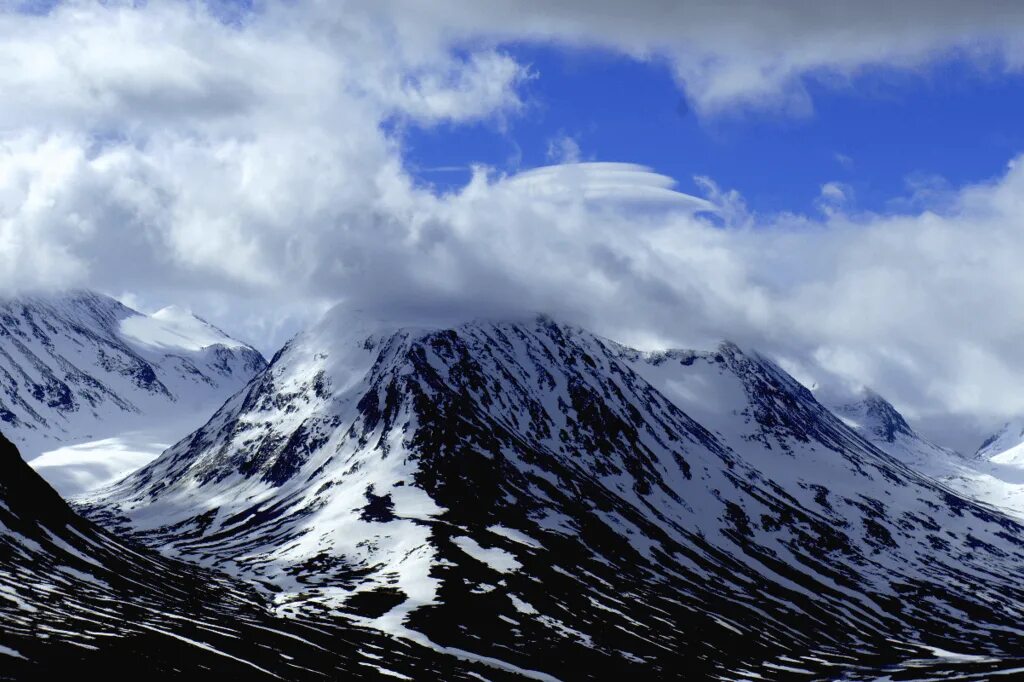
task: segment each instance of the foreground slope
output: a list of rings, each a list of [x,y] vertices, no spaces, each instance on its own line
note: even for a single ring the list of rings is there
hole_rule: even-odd
[[[769,361],[728,344],[713,352],[641,353],[548,319],[421,328],[373,321],[340,308],[282,350],[263,374],[221,408],[209,423],[134,475],[89,501],[88,512],[112,525],[120,524],[160,550],[232,572],[266,588],[283,614],[337,613],[428,646],[530,674],[600,678],[618,669],[653,676],[841,674],[871,677],[883,666],[913,666],[935,648],[1005,659],[1019,646],[1024,558],[1020,525],[964,499],[877,449],[818,403],[810,393]]]
[[[0,300],[0,424],[10,439],[31,459],[40,452],[59,444],[112,435],[127,427],[143,423],[139,417],[156,416],[164,422],[174,413],[212,411],[266,365],[259,352],[233,339],[211,325],[174,307],[147,317],[109,297],[87,291],[23,296]]]
[[[55,679],[65,676],[83,676],[210,679],[392,679],[396,676],[469,680],[472,667],[412,645],[339,623],[277,619],[250,586],[199,567],[168,559],[116,537],[76,515],[58,495],[23,462],[13,445],[0,435],[0,679]]]

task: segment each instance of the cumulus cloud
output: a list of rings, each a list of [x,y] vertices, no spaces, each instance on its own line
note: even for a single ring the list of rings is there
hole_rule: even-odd
[[[966,3],[953,0],[875,0],[825,4],[812,0],[783,0],[779,2],[695,0],[684,2],[660,0],[553,0],[544,4],[543,14],[526,12],[515,0],[483,0],[473,3],[443,0],[413,10],[400,0],[387,0],[386,5],[395,10],[401,33],[411,35],[424,25],[441,26],[451,36],[489,35],[504,39],[549,41],[588,46],[603,46],[641,58],[667,60],[698,112],[717,115],[739,105],[775,108],[793,114],[807,114],[814,108],[806,87],[810,80],[842,86],[869,66],[912,71],[953,56],[971,59],[986,68],[1017,71],[1024,65],[1024,4],[996,0]]]
[[[578,163],[581,159],[581,150],[579,144],[573,137],[564,134],[560,134],[548,140],[547,158],[552,162],[565,164],[570,163]]]
[[[549,3],[543,21],[510,2],[450,3],[398,3],[270,2],[227,22],[197,3],[66,3],[42,14],[0,13],[0,287],[85,285],[132,297],[139,305],[186,302],[269,350],[336,299],[470,316],[543,310],[638,345],[705,345],[725,336],[766,350],[811,381],[866,382],[920,418],[952,414],[996,417],[1023,411],[1024,279],[1019,263],[1024,251],[1024,171],[1017,163],[992,182],[937,192],[932,182],[883,215],[854,211],[848,188],[833,182],[822,187],[820,216],[751,214],[737,193],[698,178],[700,197],[681,192],[672,179],[629,163],[578,163],[578,149],[563,140],[555,147],[557,165],[508,176],[478,167],[465,187],[442,195],[416,185],[404,169],[401,127],[503,119],[522,108],[521,84],[538,75],[500,49],[510,39],[602,46],[643,58],[669,59],[688,95],[704,114],[751,103],[806,110],[806,78],[849,77],[868,64],[916,69],[955,49],[1014,68],[1023,13],[1015,4],[892,3],[822,10],[818,3],[741,3],[725,15],[719,3]]]
[[[840,209],[850,202],[853,194],[852,188],[847,184],[836,181],[830,181],[823,184],[820,188],[819,195],[815,204],[821,212],[827,214],[831,214]]]

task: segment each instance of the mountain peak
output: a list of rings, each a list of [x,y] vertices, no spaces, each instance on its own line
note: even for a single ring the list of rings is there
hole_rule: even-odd
[[[904,439],[917,440],[920,438],[903,416],[889,401],[869,387],[843,388],[834,386],[820,387],[814,389],[815,396],[847,424],[876,444],[892,444]]]
[[[1024,444],[1024,417],[1019,417],[1007,421],[1001,428],[985,440],[975,453],[976,459],[989,460],[1019,446]]]
[[[412,338],[438,331],[452,330],[469,325],[531,324],[539,320],[554,323],[549,316],[540,312],[519,312],[497,316],[470,313],[442,308],[429,308],[404,306],[376,307],[365,307],[346,302],[333,306],[309,332],[313,335],[339,340],[369,336],[383,336],[402,331]]]
[[[899,411],[889,402],[870,388],[864,388],[863,393],[863,398],[860,403],[860,412],[864,415],[865,426],[870,429],[877,436],[887,442],[894,442],[898,436],[916,437],[916,434]]]
[[[195,319],[200,319],[193,314],[191,310],[175,304],[171,304],[162,308],[150,316],[157,319],[170,320]]]
[[[264,367],[265,359],[256,351],[181,308],[169,307],[152,316],[143,315],[108,296],[87,290],[26,292],[9,298],[0,298],[0,376],[6,377],[0,401],[0,424],[29,460],[58,447],[106,438],[156,423],[165,424],[185,416],[196,422]]]
[[[226,348],[238,349],[251,347],[231,337],[220,329],[194,314],[189,310],[176,305],[169,305],[150,315],[137,314],[126,317],[120,323],[120,332],[123,336],[145,346],[162,349],[192,351],[199,351],[212,346],[222,346]]]
[[[736,636],[759,662],[773,655],[782,639],[803,653],[851,634],[861,648],[882,651],[927,631],[929,643],[952,650],[1018,621],[997,595],[1024,595],[1024,582],[1009,571],[1024,551],[1005,536],[1017,526],[957,496],[885,455],[819,403],[809,391],[772,362],[727,343],[710,352],[643,353],[543,317],[512,322],[460,321],[450,327],[401,316],[359,316],[336,308],[315,328],[294,338],[266,369],[197,430],[140,471],[91,497],[89,513],[118,519],[164,550],[266,585],[281,613],[345,612],[374,628],[407,639],[450,647],[509,666],[570,660],[592,678],[614,667],[644,658],[647,676],[664,677],[703,645],[710,651],[736,651]],[[948,581],[929,558],[940,545],[957,562]],[[895,433],[905,426],[868,395],[865,410],[885,413]],[[947,624],[969,604],[973,618],[954,633]],[[879,596],[898,592],[929,596],[897,602]],[[644,636],[626,644],[616,632],[637,632]],[[800,628],[777,629],[778,622],[800,622]],[[472,628],[458,627],[471,612]]]

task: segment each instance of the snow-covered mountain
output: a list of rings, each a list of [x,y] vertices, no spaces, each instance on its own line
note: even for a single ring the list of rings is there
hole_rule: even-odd
[[[913,430],[901,413],[884,398],[867,388],[838,397],[833,395],[815,396],[845,423],[877,447],[915,469],[936,476],[944,475],[964,463],[964,458],[954,451],[940,446],[923,437]]]
[[[1006,422],[1002,427],[983,442],[974,455],[975,459],[986,461],[991,460],[1012,450],[1024,450],[1021,446],[1024,446],[1024,418],[1018,418]]]
[[[280,351],[262,374],[223,406],[207,424],[137,473],[92,498],[83,508],[95,518],[127,530],[163,552],[224,570],[263,586],[284,616],[330,612],[431,648],[539,679],[639,674],[649,678],[837,676],[875,678],[881,669],[953,666],[942,651],[981,655],[954,664],[981,670],[1018,650],[1024,602],[1024,528],[1003,515],[966,500],[883,452],[817,402],[810,392],[766,359],[727,343],[712,352],[641,353],[547,318],[423,327],[377,320],[339,308]]]
[[[212,571],[167,558],[115,536],[80,517],[22,460],[13,445],[0,435],[0,678],[7,680],[78,679],[288,679],[477,679],[486,666],[464,662],[339,621],[282,619],[274,616],[251,586]]]
[[[915,432],[894,406],[874,392],[864,389],[860,393],[842,398],[830,394],[826,403],[834,413],[878,448],[919,472],[933,478],[966,497],[991,506],[1024,521],[1024,447],[1011,447],[1004,451],[998,449],[1003,444],[1012,444],[1015,428],[1011,423],[988,441],[990,447],[983,447],[975,457],[966,457],[957,452],[937,445]]]
[[[65,445],[104,438],[152,425],[183,421],[186,434],[266,365],[258,351],[237,341],[215,327],[177,308],[167,308],[151,316],[143,315],[104,295],[78,291],[68,293],[21,296],[0,301],[0,427],[30,460],[41,453]]]

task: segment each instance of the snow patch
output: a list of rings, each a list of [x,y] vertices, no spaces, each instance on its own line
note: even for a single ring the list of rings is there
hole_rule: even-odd
[[[204,320],[177,306],[169,306],[149,316],[141,315],[126,318],[120,322],[120,333],[125,338],[147,346],[164,349],[199,351],[214,345],[220,345],[229,348],[246,348],[245,344],[233,339],[223,332]]]
[[[471,538],[464,536],[453,538],[454,543],[467,554],[498,572],[507,573],[520,569],[521,565],[512,555],[499,548],[484,548]]]
[[[152,461],[182,435],[189,433],[187,425],[176,428],[160,428],[131,431],[115,436],[62,447],[47,451],[27,463],[65,498],[89,492],[111,484]]]

